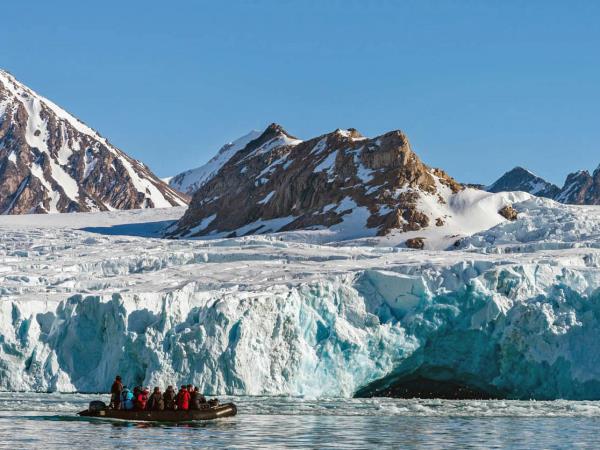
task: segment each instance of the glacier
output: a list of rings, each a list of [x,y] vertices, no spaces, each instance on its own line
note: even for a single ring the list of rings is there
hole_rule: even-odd
[[[169,240],[139,235],[146,229],[150,235],[182,215],[183,208],[36,217],[35,221],[22,217],[0,217],[0,391],[105,392],[117,372],[130,383],[157,385],[193,382],[208,394],[351,397],[372,387],[383,389],[416,374],[436,380],[465,384],[499,397],[519,399],[600,399],[600,290],[600,251],[597,247],[600,207],[568,206],[531,196],[513,205],[520,215],[516,222],[506,221],[462,239],[456,249],[417,251],[389,246],[360,245],[352,242],[324,245],[295,241],[297,233],[208,240]]]

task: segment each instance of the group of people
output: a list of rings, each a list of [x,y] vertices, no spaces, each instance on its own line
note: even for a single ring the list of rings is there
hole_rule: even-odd
[[[197,410],[209,407],[206,399],[199,391],[199,387],[194,387],[190,384],[186,385],[182,385],[177,394],[170,384],[163,394],[159,387],[154,387],[153,392],[150,394],[148,387],[135,386],[132,391],[122,383],[121,377],[117,375],[111,387],[111,397],[110,408],[128,410],[151,410],[155,411],[164,410]]]

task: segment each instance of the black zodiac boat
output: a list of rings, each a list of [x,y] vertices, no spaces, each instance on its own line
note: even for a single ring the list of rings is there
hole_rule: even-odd
[[[234,416],[238,413],[236,405],[232,403],[220,404],[197,410],[176,411],[170,410],[155,411],[137,410],[118,410],[108,408],[104,402],[94,401],[89,404],[88,409],[78,413],[78,416],[94,418],[133,421],[164,422],[187,422],[209,420]]]

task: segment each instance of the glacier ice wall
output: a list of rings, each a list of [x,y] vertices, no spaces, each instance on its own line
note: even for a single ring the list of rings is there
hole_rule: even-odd
[[[165,295],[136,295],[116,294],[107,298],[76,295],[52,308],[41,302],[2,302],[2,316],[12,319],[2,324],[2,346],[0,370],[0,389],[27,390],[94,391],[106,389],[117,372],[132,382],[161,385],[191,381],[210,393],[279,394],[321,395],[325,393],[351,395],[356,384],[375,376],[384,376],[393,366],[395,359],[410,347],[401,328],[379,323],[377,317],[366,310],[364,300],[352,286],[352,280],[343,277],[290,289],[277,286],[264,292],[234,292],[209,293],[195,292],[193,283]]]
[[[590,207],[582,211],[536,200],[515,205],[521,215],[517,222],[501,224],[465,242],[465,250],[446,252],[367,247],[334,247],[288,242],[276,235],[209,241],[174,241],[126,236],[106,236],[58,226],[30,229],[0,225],[0,390],[105,391],[117,372],[130,384],[162,385],[192,381],[209,394],[263,394],[320,396],[350,396],[375,382],[383,385],[416,373],[433,379],[463,383],[509,398],[600,399],[600,258],[600,252],[594,245],[600,209]],[[547,226],[543,231],[538,217],[545,213]],[[563,217],[554,224],[551,217]]]
[[[389,270],[367,269],[292,286],[281,284],[259,291],[242,291],[235,288],[205,291],[192,282],[166,293],[89,296],[75,295],[57,303],[37,301],[4,301],[0,304],[3,320],[1,325],[0,388],[10,390],[104,391],[117,372],[131,382],[162,385],[186,382],[197,384],[207,393],[304,395],[309,396],[349,396],[372,381],[426,370],[434,377],[465,382],[515,398],[600,398],[600,367],[596,343],[600,338],[600,301],[597,268],[581,267],[576,270],[549,263],[518,265],[473,261],[442,267],[425,264],[410,265]]]

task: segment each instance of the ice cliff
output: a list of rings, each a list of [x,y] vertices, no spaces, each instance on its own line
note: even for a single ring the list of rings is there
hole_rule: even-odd
[[[373,385],[383,389],[414,373],[436,380],[462,383],[504,398],[600,399],[600,363],[596,344],[600,338],[600,254],[595,245],[600,209],[593,207],[566,207],[547,200],[531,199],[514,205],[520,214],[517,222],[506,222],[461,241],[461,249],[453,251],[414,251],[389,247],[357,246],[333,247],[286,241],[284,234],[208,241],[174,241],[92,233],[78,226],[56,223],[27,226],[0,219],[0,390],[105,391],[117,372],[130,383],[165,384],[191,382],[212,393],[350,396]]]

